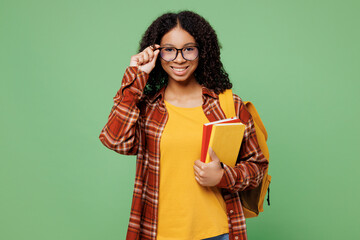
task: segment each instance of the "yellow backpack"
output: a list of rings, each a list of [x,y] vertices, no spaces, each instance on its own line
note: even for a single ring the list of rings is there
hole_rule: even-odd
[[[260,212],[263,212],[263,204],[267,191],[268,195],[267,201],[269,206],[270,204],[269,196],[270,192],[269,185],[271,181],[271,177],[268,173],[268,170],[266,170],[262,181],[258,187],[254,189],[239,192],[245,217],[249,218],[258,216]],[[268,136],[264,125],[254,105],[250,102],[244,102],[246,108],[251,115],[253,119],[258,143],[262,152],[269,162],[269,153],[268,148],[266,142]],[[227,89],[224,93],[220,94],[219,97],[220,105],[226,116],[228,118],[236,116],[234,103],[233,98],[232,89]]]

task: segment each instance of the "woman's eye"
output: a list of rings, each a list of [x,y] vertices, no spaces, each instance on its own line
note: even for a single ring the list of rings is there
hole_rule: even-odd
[[[166,52],[171,52],[175,50],[172,48],[164,48],[165,53]]]
[[[190,52],[195,50],[195,48],[193,47],[188,47],[184,49],[185,51]]]

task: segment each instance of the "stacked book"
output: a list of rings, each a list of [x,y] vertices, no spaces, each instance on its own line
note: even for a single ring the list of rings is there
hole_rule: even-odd
[[[208,123],[204,124],[203,129],[202,143],[201,156],[201,161],[208,163],[211,161],[208,151],[210,146],[222,163],[232,167],[235,166],[238,155],[241,145],[245,128],[245,125],[240,122],[240,119],[234,117],[232,118],[226,119]]]

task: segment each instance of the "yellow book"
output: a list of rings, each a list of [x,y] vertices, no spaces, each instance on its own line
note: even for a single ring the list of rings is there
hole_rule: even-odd
[[[226,124],[215,124],[212,129],[211,134],[209,145],[214,151],[220,160],[220,161],[229,166],[234,167],[236,163],[237,158],[241,145],[245,128],[245,125],[241,123],[230,123]],[[209,153],[207,153],[206,160],[205,162],[208,163],[211,161]]]

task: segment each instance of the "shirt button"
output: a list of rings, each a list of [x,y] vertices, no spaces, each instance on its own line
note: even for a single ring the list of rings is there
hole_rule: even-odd
[[[234,211],[232,210],[230,210],[230,214],[233,214]]]
[[[235,239],[237,240],[238,238],[238,236],[235,236]]]
[[[205,114],[210,115],[210,111],[206,111],[208,112]]]

